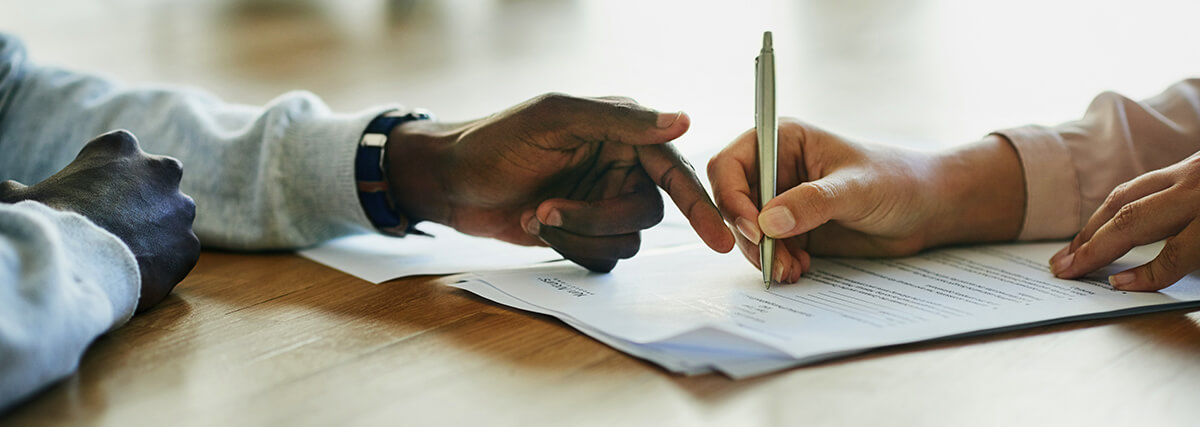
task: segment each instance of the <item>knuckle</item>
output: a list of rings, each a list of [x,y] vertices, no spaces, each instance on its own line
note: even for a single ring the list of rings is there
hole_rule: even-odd
[[[650,210],[652,214],[646,216],[646,221],[643,225],[642,229],[647,229],[655,226],[662,222],[665,215],[661,200],[661,198],[656,208],[651,208]]]
[[[1113,230],[1122,233],[1132,231],[1140,221],[1142,215],[1141,211],[1136,204],[1128,204],[1119,208],[1112,221]]]
[[[608,100],[616,103],[637,105],[639,103],[635,99],[627,96],[607,96],[600,98],[603,99]]]
[[[1187,170],[1180,171],[1179,176],[1175,185],[1182,189],[1187,191],[1190,193],[1195,193],[1200,192],[1200,171],[1194,172]],[[1200,162],[1200,158],[1198,157],[1196,161]],[[1190,158],[1189,161],[1193,161]],[[1200,166],[1195,166],[1199,168]]]
[[[118,129],[103,136],[112,141],[115,146],[120,149],[121,152],[136,152],[140,150],[140,148],[136,138],[131,132],[123,129]]]
[[[170,157],[149,155],[143,158],[145,167],[152,179],[168,186],[177,187],[182,178],[183,172],[183,166],[181,162],[176,159]]]
[[[189,224],[194,223],[197,207],[195,203],[193,198],[185,194],[180,193],[182,197],[183,201],[183,210]]]
[[[6,180],[0,183],[0,202],[5,202],[16,201],[14,199],[20,199],[20,195],[26,187],[22,184],[13,180]]]
[[[84,147],[84,151],[89,151],[93,152],[97,151],[121,155],[135,154],[141,151],[135,136],[127,130],[119,129],[102,134],[89,141]]]
[[[827,215],[830,208],[830,201],[834,200],[836,196],[836,191],[832,186],[825,182],[817,181],[808,183],[813,197],[805,203],[811,211],[819,216],[823,216]]]
[[[162,160],[168,169],[182,173],[183,169],[183,163],[179,160],[173,157],[163,156]]]
[[[578,99],[564,93],[558,92],[550,92],[541,95],[534,99],[534,105],[547,109],[554,109],[565,108],[577,102]]]
[[[1129,192],[1130,184],[1126,182],[1115,187],[1108,195],[1102,204],[1105,209],[1115,209],[1115,206],[1123,205],[1123,201],[1128,193]]]
[[[1182,264],[1183,250],[1182,244],[1175,238],[1169,238],[1166,242],[1163,248],[1157,258],[1158,263],[1164,271],[1177,271]]]
[[[1175,185],[1176,188],[1192,195],[1196,193],[1200,193],[1200,179],[1193,179],[1189,178],[1187,179],[1183,179],[1177,182]]]
[[[626,259],[631,258],[639,252],[641,244],[641,238],[640,233],[634,233],[622,246],[618,254],[620,259]]]
[[[686,158],[680,156],[679,160],[682,165],[685,169],[680,172],[687,172],[691,176],[695,176],[695,168],[691,162]]]
[[[172,157],[164,156],[157,156],[154,160],[154,164],[160,168],[170,176],[177,177],[183,175],[183,165],[181,161]]]
[[[819,181],[815,181],[810,183],[816,196],[821,199],[834,199],[836,191],[828,183]]]
[[[1198,153],[1190,156],[1180,163],[1189,172],[1195,171],[1200,169],[1200,153]]]
[[[662,188],[669,194],[675,194],[677,189],[675,180],[684,172],[680,170],[680,166],[686,163],[676,163],[673,164],[660,174],[657,181]],[[685,167],[690,167],[690,165],[686,165]]]
[[[610,104],[610,109],[614,115],[623,116],[629,116],[637,114],[643,111],[643,108],[637,103],[630,99],[628,100],[621,100]]]

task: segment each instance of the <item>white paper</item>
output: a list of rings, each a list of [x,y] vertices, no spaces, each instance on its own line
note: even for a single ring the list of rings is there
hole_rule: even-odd
[[[705,337],[706,331],[698,331],[694,338],[707,342],[708,346],[699,348],[677,346],[670,343],[644,345],[627,341],[590,327],[567,315],[531,305],[506,294],[482,281],[472,280],[451,285],[471,292],[495,302],[519,309],[557,317],[565,323],[597,340],[621,351],[657,364],[672,372],[688,375],[696,375],[718,370],[733,378],[741,378],[786,368],[801,363],[787,355],[772,349],[759,352],[753,352],[754,344],[743,341],[729,344],[730,336],[723,334]],[[735,347],[719,348],[722,342]]]
[[[945,249],[903,259],[813,259],[813,268],[799,283],[763,289],[760,274],[738,255],[719,255],[700,247],[643,255],[620,264],[611,274],[595,274],[565,263],[470,275],[467,283],[455,285],[487,297],[499,293],[541,313],[555,316],[591,335],[601,335],[639,348],[623,350],[679,371],[678,365],[705,366],[739,377],[891,345],[1062,320],[1134,313],[1196,304],[1200,299],[1200,280],[1193,274],[1161,293],[1128,293],[1111,289],[1103,276],[1153,258],[1162,245],[1139,248],[1090,280],[1072,281],[1056,279],[1048,272],[1047,259],[1065,243],[1045,243]],[[672,366],[644,354],[651,349],[691,363],[674,362]]]
[[[378,283],[402,277],[417,275],[438,275],[526,266],[563,258],[551,248],[520,246],[488,238],[476,237],[462,234],[449,227],[431,223],[423,223],[417,227],[432,236],[411,235],[403,238],[397,238],[376,234],[353,235],[332,240],[319,246],[297,252],[302,256],[373,283]],[[642,233],[642,253],[658,248],[690,244],[700,241],[685,221],[670,219]]]

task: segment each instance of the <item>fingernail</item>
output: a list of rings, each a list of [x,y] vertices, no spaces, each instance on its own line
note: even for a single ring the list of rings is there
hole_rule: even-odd
[[[781,206],[777,206],[762,213],[759,217],[759,223],[762,228],[762,232],[769,236],[778,236],[791,231],[795,227],[796,223],[795,219],[791,212],[785,207]]]
[[[1070,267],[1074,260],[1076,254],[1072,253],[1061,258],[1056,262],[1052,264],[1052,270],[1055,275],[1061,274]]]
[[[659,113],[657,117],[657,121],[656,126],[660,129],[664,129],[668,128],[679,119],[683,113],[681,112],[675,112],[673,113]]]
[[[550,226],[557,227],[562,226],[563,222],[562,216],[559,210],[555,209],[551,210],[546,219],[545,224]]]
[[[773,268],[773,279],[777,282],[783,283],[783,274],[784,266],[780,263],[776,263]]]
[[[761,234],[756,225],[751,221],[743,217],[739,217],[735,222],[735,226],[742,235],[749,241],[758,244],[761,239]]]
[[[1131,284],[1135,281],[1136,277],[1135,273],[1132,271],[1127,271],[1109,276],[1109,282],[1114,288],[1121,289]]]
[[[532,216],[529,221],[525,224],[525,229],[529,234],[534,235],[540,235],[540,222],[536,216]]]

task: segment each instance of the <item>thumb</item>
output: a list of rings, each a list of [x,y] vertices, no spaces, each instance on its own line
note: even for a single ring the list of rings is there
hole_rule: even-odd
[[[856,198],[848,192],[849,183],[834,174],[821,179],[803,183],[784,192],[767,203],[758,217],[759,226],[767,236],[779,239],[791,237],[808,232],[831,220],[838,219],[844,216],[849,207],[848,201]]]
[[[537,129],[545,131],[565,131],[580,139],[591,141],[608,141],[634,145],[644,145],[659,144],[673,140],[685,133],[690,125],[690,119],[685,113],[679,112],[662,113],[642,105],[629,98],[615,97],[587,98],[553,93],[536,98],[526,105],[527,111],[522,117],[526,120],[523,127],[527,129]]]
[[[1186,275],[1200,267],[1200,238],[1200,222],[1194,221],[1174,237],[1167,239],[1162,250],[1153,260],[1141,266],[1110,276],[1109,281],[1114,288],[1129,291],[1155,291],[1163,289],[1174,284]]]

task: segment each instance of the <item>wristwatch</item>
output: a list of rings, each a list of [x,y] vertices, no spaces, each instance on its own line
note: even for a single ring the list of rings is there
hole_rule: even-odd
[[[358,144],[355,165],[355,173],[360,203],[366,215],[377,230],[384,234],[400,237],[410,234],[425,234],[415,229],[406,215],[397,208],[389,190],[385,150],[391,131],[397,126],[411,121],[432,119],[432,115],[427,111],[413,110],[405,113],[393,111],[383,114],[375,118],[369,123]]]

